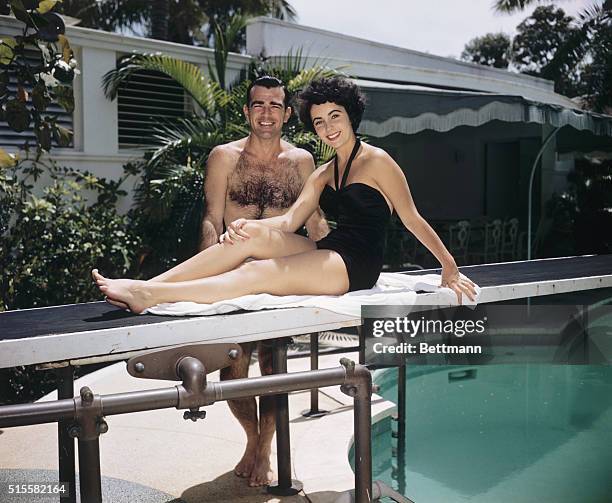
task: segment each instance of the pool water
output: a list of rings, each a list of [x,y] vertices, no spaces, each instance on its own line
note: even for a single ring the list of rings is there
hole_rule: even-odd
[[[418,503],[446,503],[461,502],[486,503],[503,502],[612,503],[612,365],[499,364],[467,367],[453,366],[416,366],[407,368],[406,447],[403,462],[391,453],[397,441],[390,433],[398,426],[389,416],[373,426],[373,474]],[[397,401],[397,370],[389,369],[378,373],[374,380],[380,387],[380,394],[390,401]]]

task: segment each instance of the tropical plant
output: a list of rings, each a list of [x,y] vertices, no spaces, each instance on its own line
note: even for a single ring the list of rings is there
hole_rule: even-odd
[[[226,29],[235,15],[250,16],[268,15],[282,20],[294,20],[296,15],[295,11],[287,0],[109,0],[63,0],[63,13],[81,20],[81,26],[109,31],[118,31],[133,30],[153,37],[190,45],[212,45],[216,39],[214,29],[217,25]],[[245,44],[245,31],[243,27],[230,50],[241,50]]]
[[[105,75],[102,83],[108,99],[116,99],[119,88],[141,71],[159,72],[176,80],[195,104],[198,111],[190,117],[160,124],[155,135],[158,145],[147,153],[138,166],[141,171],[141,181],[135,192],[135,224],[145,237],[145,254],[148,259],[143,266],[152,272],[170,266],[178,260],[193,253],[196,248],[203,207],[202,199],[205,162],[209,153],[215,146],[247,136],[249,132],[243,113],[246,92],[251,81],[264,74],[274,75],[283,80],[289,92],[294,93],[316,78],[337,73],[318,60],[312,62],[299,50],[289,53],[286,57],[254,62],[233,82],[226,82],[226,71],[228,52],[248,20],[242,16],[235,16],[229,23],[230,30],[222,30],[217,25],[216,33],[214,66],[209,64],[208,75],[196,65],[160,54],[133,54],[121,61],[116,68]],[[331,151],[313,134],[305,131],[294,114],[283,131],[287,140],[310,151],[318,162],[331,157]]]
[[[116,208],[117,198],[126,194],[120,189],[123,179],[109,182],[90,173],[59,166],[51,160],[30,159],[26,156],[14,166],[0,170],[0,271],[0,310],[35,307],[95,300],[99,295],[90,279],[89,272],[92,267],[102,267],[119,275],[127,273],[133,263],[140,242],[130,227],[126,216],[119,215]],[[43,178],[48,182],[42,187],[38,182]]]
[[[612,105],[612,42],[612,20],[611,15],[612,5],[609,0],[598,0],[597,2],[583,9],[578,15],[574,23],[572,32],[555,52],[554,56],[541,70],[541,75],[549,79],[564,72],[574,62],[586,62],[580,73],[581,89],[585,104],[591,107],[596,111],[602,112]],[[500,12],[512,13],[523,10],[528,6],[542,0],[497,0],[493,7]]]
[[[521,22],[517,27],[517,33],[512,43],[512,58],[514,67],[521,72],[549,79],[554,81],[556,92],[572,97],[579,93],[579,87],[581,63],[576,54],[568,54],[561,58],[557,58],[555,65],[551,65],[560,50],[575,36],[575,31],[579,29],[574,26],[574,20],[571,16],[567,16],[563,10],[552,5],[536,7],[533,14]]]
[[[503,33],[489,33],[483,36],[474,38],[467,43],[461,55],[461,59],[467,61],[497,68],[507,68],[509,64],[509,55],[511,40],[509,36]]]
[[[58,0],[32,1],[25,3],[20,0],[11,0],[10,4],[6,1],[1,4],[3,12],[12,12],[17,19],[23,23],[22,35],[14,37],[1,37],[0,42],[0,121],[5,121],[8,127],[18,133],[32,129],[36,135],[35,147],[38,155],[50,150],[53,142],[60,146],[66,146],[71,142],[72,132],[57,123],[57,115],[49,112],[48,108],[51,103],[57,103],[70,113],[74,110],[74,101],[71,83],[78,72],[68,38],[64,35],[65,27],[62,19],[54,10],[58,4]],[[0,148],[0,167],[13,165],[16,161],[15,156]],[[28,148],[27,141],[23,148]]]
[[[544,240],[544,256],[565,256],[569,254],[586,254],[590,253],[603,254],[612,253],[612,161],[605,159],[593,159],[584,157],[576,160],[575,167],[568,175],[568,187],[562,194],[553,194],[547,205],[547,216],[553,220],[550,231]]]

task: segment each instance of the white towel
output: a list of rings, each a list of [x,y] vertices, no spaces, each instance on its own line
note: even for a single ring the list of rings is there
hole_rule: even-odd
[[[351,316],[361,317],[361,305],[413,305],[417,297],[416,291],[432,292],[439,289],[445,300],[445,305],[458,305],[457,294],[449,288],[440,288],[441,276],[437,274],[411,275],[396,273],[381,273],[378,281],[373,289],[354,291],[340,296],[322,295],[297,295],[279,296],[267,294],[254,294],[208,304],[201,304],[193,302],[164,303],[149,308],[144,312],[160,315],[180,316],[209,315],[223,314],[238,310],[256,310],[276,308],[305,307],[315,307]],[[466,296],[462,295],[463,305],[476,305],[481,291],[480,287],[476,286],[476,300],[472,301]]]

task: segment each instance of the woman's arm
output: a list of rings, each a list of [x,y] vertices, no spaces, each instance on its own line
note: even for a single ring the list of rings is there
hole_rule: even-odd
[[[460,277],[455,260],[434,230],[419,213],[414,203],[405,175],[397,163],[385,152],[379,149],[374,155],[378,158],[376,164],[381,166],[376,171],[376,180],[383,192],[390,200],[396,212],[404,225],[436,258],[442,266],[442,281],[441,286],[448,286],[456,292],[460,303],[462,293],[466,294],[473,300],[475,295],[474,284],[468,280],[464,281]]]

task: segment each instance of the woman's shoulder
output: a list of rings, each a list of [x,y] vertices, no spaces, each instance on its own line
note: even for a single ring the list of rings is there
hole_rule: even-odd
[[[364,147],[364,160],[377,163],[386,162],[392,160],[391,156],[382,148],[370,144],[362,143],[362,144]]]
[[[393,158],[384,149],[369,144],[365,144],[365,148],[363,162],[369,166],[377,168],[380,170],[392,170],[397,164]]]

